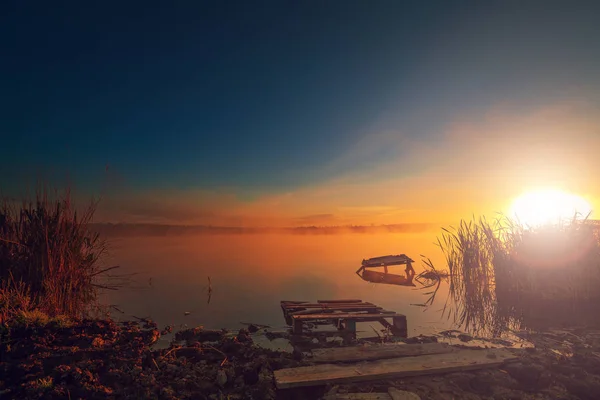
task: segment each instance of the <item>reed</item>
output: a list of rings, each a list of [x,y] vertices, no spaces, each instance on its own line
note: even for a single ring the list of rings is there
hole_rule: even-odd
[[[596,293],[600,283],[600,247],[596,227],[585,218],[577,218],[557,224],[533,228],[527,227],[503,215],[491,221],[481,218],[462,222],[455,228],[444,229],[437,243],[444,254],[449,270],[449,296],[444,309],[445,315],[458,325],[472,332],[496,335],[518,327],[528,327],[540,323],[550,325],[565,321],[575,322],[575,315],[599,297]],[[579,321],[589,323],[591,315],[583,314]]]
[[[0,206],[0,322],[5,321],[24,311],[38,310],[50,316],[63,315],[78,317],[85,315],[96,301],[98,289],[104,287],[97,279],[112,268],[101,268],[101,259],[107,249],[105,241],[89,228],[97,203],[93,202],[79,213],[72,202],[70,189],[60,193],[55,191],[52,195],[45,187],[39,187],[33,200],[25,201],[19,205],[7,199],[3,200]]]

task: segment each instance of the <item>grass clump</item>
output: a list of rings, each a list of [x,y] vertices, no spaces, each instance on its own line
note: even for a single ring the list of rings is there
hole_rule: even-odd
[[[53,378],[51,377],[44,377],[46,378],[41,378],[36,381],[37,385],[39,389],[44,390],[48,390],[53,388],[54,386]]]
[[[449,270],[449,298],[443,311],[458,325],[472,332],[496,335],[519,326],[531,326],[537,323],[549,324],[575,321],[578,314],[581,322],[591,322],[592,314],[581,312],[588,307],[590,312],[595,301],[600,297],[596,294],[600,285],[600,245],[595,227],[589,220],[576,218],[556,224],[533,228],[524,226],[506,217],[502,216],[492,221],[482,218],[462,222],[455,228],[445,229],[437,242],[444,254]]]
[[[19,205],[5,199],[0,207],[0,323],[18,316],[38,322],[42,322],[42,314],[51,317],[59,316],[78,317],[84,316],[96,301],[98,288],[106,287],[98,283],[98,278],[113,268],[101,268],[100,262],[107,249],[106,244],[99,235],[88,228],[97,205],[93,202],[82,211],[78,211],[71,201],[71,195],[69,190],[51,196],[47,190],[42,188],[37,191],[35,198]]]
[[[50,319],[48,315],[43,312],[39,310],[33,310],[31,311],[21,311],[15,318],[15,323],[22,325],[29,326],[41,327],[45,326],[49,323]]]

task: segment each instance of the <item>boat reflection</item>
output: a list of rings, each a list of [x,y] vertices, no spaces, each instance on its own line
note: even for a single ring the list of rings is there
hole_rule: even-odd
[[[374,283],[379,283],[403,286],[416,286],[413,282],[415,272],[412,266],[413,260],[404,254],[398,255],[389,255],[367,259],[363,259],[361,267],[356,272],[363,280]],[[405,275],[400,274],[390,273],[389,267],[394,266],[401,266],[406,265],[405,271]],[[375,269],[384,269],[382,271]]]

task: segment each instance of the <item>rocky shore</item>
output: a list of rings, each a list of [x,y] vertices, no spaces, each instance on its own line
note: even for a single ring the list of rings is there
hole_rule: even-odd
[[[162,334],[152,322],[130,322],[118,324],[112,321],[89,320],[77,322],[71,326],[20,327],[12,328],[4,335],[0,355],[0,397],[4,399],[104,399],[108,398],[133,399],[275,399],[272,370],[301,364],[291,354],[275,352],[253,346],[246,330],[233,335],[225,331],[212,331],[199,328],[178,332],[175,339],[179,344],[166,349],[152,350],[152,346]],[[167,334],[170,328],[161,332]]]
[[[86,320],[62,324],[3,326],[0,337],[0,399],[239,399],[317,399],[329,393],[346,393],[385,392],[391,387],[410,392],[422,399],[541,399],[590,400],[600,398],[600,331],[585,329],[566,329],[523,335],[535,348],[518,349],[519,361],[508,363],[499,368],[347,385],[276,391],[272,372],[282,368],[311,365],[310,348],[343,345],[336,341],[311,341],[295,344],[293,352],[278,352],[254,345],[258,334],[271,339],[285,337],[285,333],[273,333],[251,326],[236,332],[219,331],[194,328],[172,334],[172,346],[162,349],[152,349],[160,336],[170,334],[169,326],[161,331],[150,320],[119,323],[108,320]],[[451,338],[459,346],[469,345],[471,339],[466,335],[448,333],[437,337],[409,338],[408,342],[425,342]]]

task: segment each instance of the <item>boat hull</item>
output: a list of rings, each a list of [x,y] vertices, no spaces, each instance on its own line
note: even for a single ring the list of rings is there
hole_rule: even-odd
[[[403,265],[414,262],[412,259],[404,254],[398,255],[390,255],[365,259],[362,262],[362,266],[367,267],[373,267],[391,265]]]
[[[374,283],[379,283],[396,285],[407,286],[416,286],[403,275],[392,274],[383,272],[375,271],[364,269],[360,275],[363,280]]]

